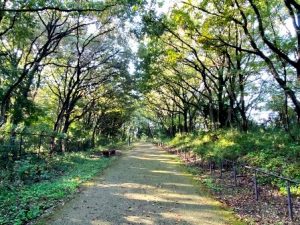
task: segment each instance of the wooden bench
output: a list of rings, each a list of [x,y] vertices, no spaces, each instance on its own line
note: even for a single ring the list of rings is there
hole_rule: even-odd
[[[102,155],[105,157],[109,157],[115,155],[116,155],[116,150],[114,149],[107,149],[109,150],[104,150],[102,151]]]

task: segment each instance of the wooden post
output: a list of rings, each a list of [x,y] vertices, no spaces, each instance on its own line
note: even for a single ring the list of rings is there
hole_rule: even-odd
[[[23,136],[21,133],[20,139],[19,152],[19,156],[21,159],[22,154],[22,150],[23,140]]]
[[[79,151],[80,147],[80,143],[81,142],[77,141],[77,153]]]
[[[223,176],[223,162],[221,159],[220,166],[220,177],[222,180]]]
[[[232,165],[235,167],[233,167],[234,179],[234,185],[236,188],[237,184],[237,169],[236,164]]]
[[[39,155],[40,153],[42,141],[42,131],[39,136],[39,145],[37,154]]]
[[[257,171],[255,170],[254,176],[253,180],[254,186],[255,200],[258,201],[259,197],[258,187],[257,180]]]
[[[288,211],[289,217],[291,221],[293,220],[293,216],[292,201],[291,196],[290,185],[290,181],[287,181],[287,193],[288,207]]]
[[[53,154],[55,149],[55,136],[51,136],[50,145],[50,154]]]

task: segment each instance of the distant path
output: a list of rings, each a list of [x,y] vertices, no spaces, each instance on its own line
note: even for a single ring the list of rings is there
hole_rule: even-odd
[[[106,170],[103,175],[86,184],[84,191],[60,209],[55,211],[51,216],[41,224],[64,225],[112,225],[131,224],[156,225],[163,224],[168,225],[181,224],[198,225],[213,224],[217,225],[226,224],[235,224],[233,219],[230,213],[218,207],[218,203],[209,198],[193,185],[192,177],[186,174],[176,160],[176,156],[167,154],[151,144],[137,144],[134,150],[124,153],[126,154],[111,167]]]

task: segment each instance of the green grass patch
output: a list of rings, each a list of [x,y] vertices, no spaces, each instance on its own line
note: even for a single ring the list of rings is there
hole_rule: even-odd
[[[79,185],[86,180],[90,179],[109,165],[112,159],[108,158],[91,157],[91,152],[79,152],[77,153],[67,153],[63,155],[58,155],[51,158],[39,159],[31,157],[15,163],[10,170],[10,175],[2,174],[2,182],[0,186],[0,224],[15,224],[13,225],[23,224],[41,215],[45,209],[55,206],[58,202],[76,192]]]
[[[178,134],[175,138],[165,141],[167,145],[180,149],[188,150],[194,152],[204,160],[210,160],[217,161],[224,159],[236,160],[240,162],[265,169],[296,180],[300,180],[300,144],[292,139],[286,132],[279,130],[255,130],[244,133],[234,129],[227,130],[219,130],[215,132],[209,132],[197,134]],[[273,179],[271,182],[275,185],[284,189],[285,183],[279,180]],[[293,188],[293,193],[300,193],[299,188]]]

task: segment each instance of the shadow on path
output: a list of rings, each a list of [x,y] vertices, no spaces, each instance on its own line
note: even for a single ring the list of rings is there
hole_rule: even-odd
[[[57,210],[49,217],[38,224],[67,225],[93,225],[146,224],[164,224],[168,225],[179,224],[186,224],[190,225],[199,224],[232,224],[234,220],[230,212],[225,211],[218,206],[218,203],[204,195],[193,185],[192,178],[188,175],[180,168],[179,163],[175,160],[176,156],[167,154],[150,144],[137,144],[133,151],[128,152],[113,166],[107,169],[103,175],[95,179],[91,182],[85,184],[85,190],[74,199],[61,208]]]

